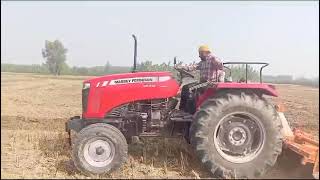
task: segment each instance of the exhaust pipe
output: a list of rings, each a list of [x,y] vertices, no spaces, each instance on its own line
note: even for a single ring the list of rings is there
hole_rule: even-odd
[[[133,73],[136,72],[136,65],[137,59],[136,61],[137,53],[137,40],[135,35],[133,33],[132,36],[134,39],[134,59],[133,72],[132,70]]]

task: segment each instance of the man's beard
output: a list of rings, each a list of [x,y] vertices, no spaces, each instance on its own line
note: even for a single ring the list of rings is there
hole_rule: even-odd
[[[199,56],[201,60],[201,61],[205,61],[206,59],[206,57],[204,56]]]

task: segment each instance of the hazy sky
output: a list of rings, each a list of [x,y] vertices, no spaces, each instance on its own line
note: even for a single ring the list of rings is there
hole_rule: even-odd
[[[204,43],[211,46],[214,53],[224,61],[265,61],[272,64],[265,69],[266,74],[290,74],[297,76],[313,77],[319,75],[319,2],[314,1],[304,2],[254,2],[250,1],[244,2],[237,1],[233,2],[171,2],[167,1],[149,2],[70,2],[55,1],[51,2],[1,2],[1,63],[40,64],[44,61],[41,55],[41,50],[44,46],[45,40],[60,39],[68,50],[67,61],[68,65],[87,66],[104,65],[108,60],[112,65],[131,66],[133,62],[133,41],[131,34],[136,34],[138,41],[138,61],[151,60],[156,63],[167,62],[177,56],[179,60],[189,63],[193,61],[199,61],[197,52],[198,46]]]

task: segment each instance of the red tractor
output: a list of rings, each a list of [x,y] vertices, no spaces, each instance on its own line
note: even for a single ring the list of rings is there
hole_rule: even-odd
[[[133,34],[135,42],[134,65],[134,71],[130,73],[108,75],[83,81],[82,98],[82,116],[73,117],[66,124],[66,131],[70,134],[70,130],[77,132],[75,138],[72,142],[72,154],[75,167],[86,174],[100,174],[107,173],[120,167],[127,159],[128,146],[127,142],[133,137],[149,137],[162,136],[171,137],[184,136],[191,144],[200,160],[214,176],[245,178],[254,178],[263,175],[269,168],[273,166],[282,150],[283,136],[282,129],[283,123],[276,109],[264,96],[278,96],[273,85],[261,83],[262,69],[268,65],[267,63],[237,62],[224,63],[225,67],[229,64],[256,64],[264,64],[260,69],[260,83],[248,83],[246,77],[244,82],[233,82],[229,81],[213,83],[207,82],[193,86],[189,89],[190,93],[183,107],[179,109],[179,90],[182,86],[196,81],[194,75],[180,68],[176,68],[180,75],[180,80],[175,80],[170,72],[135,72],[137,40]]]

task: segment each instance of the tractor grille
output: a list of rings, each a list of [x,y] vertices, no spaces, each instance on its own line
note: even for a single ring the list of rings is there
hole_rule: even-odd
[[[82,111],[85,112],[87,111],[87,105],[88,101],[89,89],[91,88],[86,88],[88,89],[83,89],[82,92]]]

